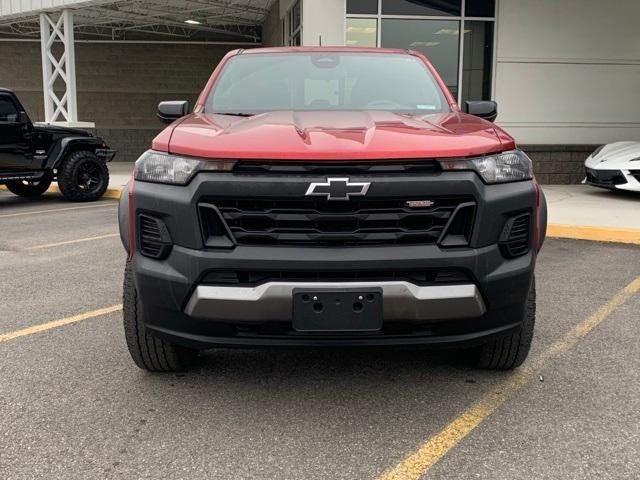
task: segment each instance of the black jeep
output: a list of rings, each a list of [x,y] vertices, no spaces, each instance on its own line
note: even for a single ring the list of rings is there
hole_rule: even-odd
[[[92,201],[98,199],[103,195],[109,184],[109,174],[106,163],[114,158],[116,152],[109,149],[103,140],[83,130],[58,126],[33,124],[16,95],[8,90],[0,88],[0,185],[4,184],[14,194],[25,197],[36,197],[47,191],[52,181],[57,180],[59,188],[64,197],[71,201]]]

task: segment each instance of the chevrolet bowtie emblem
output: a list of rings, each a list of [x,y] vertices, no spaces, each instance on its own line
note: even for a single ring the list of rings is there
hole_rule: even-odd
[[[351,183],[348,178],[327,178],[326,183],[318,182],[310,184],[305,194],[307,196],[324,196],[328,200],[349,200],[351,196],[362,196],[366,195],[370,186],[369,182],[358,183],[358,182]]]

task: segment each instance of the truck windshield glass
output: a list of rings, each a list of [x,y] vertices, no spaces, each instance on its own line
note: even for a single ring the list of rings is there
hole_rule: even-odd
[[[315,52],[310,53],[256,54],[239,55],[231,59],[224,68],[216,82],[206,102],[205,109],[206,113],[253,114],[283,110],[306,111],[329,110],[337,111],[356,110],[378,110],[419,115],[450,111],[442,91],[424,64],[417,58],[410,55],[374,53],[370,54],[352,53]]]

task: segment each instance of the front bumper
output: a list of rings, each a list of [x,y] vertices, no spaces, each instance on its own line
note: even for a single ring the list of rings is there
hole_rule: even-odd
[[[619,169],[613,170],[609,169],[605,170],[601,169],[591,168],[587,166],[585,169],[585,178],[584,182],[590,185],[602,188],[623,190],[640,192],[640,170],[629,170]]]
[[[150,214],[162,219],[171,235],[173,246],[168,256],[161,260],[144,257],[133,245],[132,260],[144,324],[150,332],[176,343],[198,348],[217,346],[256,346],[263,347],[455,344],[481,342],[488,336],[500,334],[517,327],[523,316],[527,295],[532,282],[536,256],[535,248],[517,258],[506,258],[498,242],[507,218],[527,212],[534,214],[535,191],[532,182],[485,186],[473,172],[451,172],[445,175],[375,178],[371,192],[392,197],[412,195],[418,198],[445,194],[472,195],[478,202],[474,227],[469,247],[446,248],[436,245],[398,245],[345,247],[248,245],[237,245],[232,248],[208,248],[204,245],[197,214],[198,199],[214,192],[221,197],[264,197],[270,195],[299,195],[315,177],[268,178],[248,176],[237,177],[223,174],[199,174],[186,188],[135,181],[132,212]],[[377,332],[304,333],[292,330],[292,289],[298,287],[315,288],[350,288],[368,286],[383,287],[383,329]],[[355,272],[433,271],[441,269],[466,272],[467,280],[438,284],[383,278],[378,281],[268,281],[253,285],[226,285],[207,283],[208,273],[218,271],[316,272],[330,276]],[[123,242],[127,247],[128,204],[126,194],[121,197],[120,225]]]
[[[422,247],[412,246],[381,248],[335,249],[239,247],[230,252],[206,252],[176,246],[165,261],[157,261],[135,253],[133,260],[136,283],[143,310],[143,320],[148,330],[173,342],[197,348],[220,346],[255,346],[259,347],[401,345],[472,343],[517,327],[525,309],[525,302],[533,277],[535,256],[533,252],[513,260],[505,260],[497,244],[483,248],[443,251],[437,246]],[[291,327],[291,291],[293,287],[321,288],[330,287],[347,288],[368,286],[382,286],[384,323],[381,332],[323,334],[295,332]],[[251,287],[228,287],[202,284],[205,272],[220,269],[288,269],[292,271],[308,271],[320,268],[336,271],[364,270],[374,268],[378,270],[452,268],[468,270],[474,284],[429,285],[421,286],[404,282],[273,282]]]

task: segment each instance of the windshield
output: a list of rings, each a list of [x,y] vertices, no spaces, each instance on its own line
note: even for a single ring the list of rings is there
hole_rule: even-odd
[[[214,113],[254,114],[272,111],[290,110],[301,111],[326,110],[379,110],[420,115],[450,111],[442,91],[423,62],[414,56],[401,54],[315,52],[311,53],[286,53],[238,55],[229,60],[215,84],[206,101],[205,112]]]

